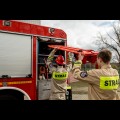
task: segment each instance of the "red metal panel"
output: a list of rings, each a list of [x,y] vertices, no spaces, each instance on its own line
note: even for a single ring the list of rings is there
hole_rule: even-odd
[[[30,30],[31,28],[30,24],[26,24],[24,23],[20,24],[19,22],[19,27],[17,28],[20,28],[15,30],[21,33],[23,33],[30,34]],[[14,25],[15,27],[15,22]],[[13,23],[13,22],[12,21],[12,23]]]
[[[35,34],[35,35],[39,34],[38,30],[38,26],[36,25],[30,25],[31,31],[30,32],[31,34]],[[41,35],[41,30],[40,33]]]
[[[63,30],[59,29],[57,29],[55,28],[54,34],[52,34],[49,32],[49,28],[51,27],[42,26],[31,24],[20,22],[12,20],[10,20],[11,22],[11,26],[3,26],[3,21],[5,20],[0,20],[0,30],[14,32],[22,33],[27,34],[31,34],[41,36],[51,37],[60,38],[66,39],[67,35],[66,34]]]

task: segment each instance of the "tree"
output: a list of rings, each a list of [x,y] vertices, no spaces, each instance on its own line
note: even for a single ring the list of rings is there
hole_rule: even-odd
[[[96,45],[98,46],[98,50],[100,50],[106,48],[107,48],[114,52],[114,55],[112,59],[113,61],[117,61],[119,64],[120,66],[120,20],[118,20],[116,24],[114,22],[112,25],[112,29],[111,33],[106,32],[106,35],[102,35],[100,32],[98,36],[97,35]]]

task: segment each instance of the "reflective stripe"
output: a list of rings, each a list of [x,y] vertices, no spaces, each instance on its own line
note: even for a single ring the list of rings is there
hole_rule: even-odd
[[[73,64],[81,64],[81,62],[77,61]]]
[[[71,86],[67,86],[67,89],[71,89]]]
[[[63,73],[57,72],[53,72],[52,77],[53,79],[58,80],[63,80],[68,78],[68,72],[61,72]]]
[[[76,63],[78,64],[76,64],[75,62],[74,66],[81,66],[81,64]]]
[[[74,65],[75,66],[81,66],[82,62],[79,60],[75,62]]]
[[[74,64],[74,66],[81,66],[81,64]]]
[[[15,82],[7,82],[8,85],[15,84],[21,84],[32,83],[32,81],[17,81]]]
[[[48,57],[49,60],[53,60],[53,57],[51,56]]]
[[[104,76],[105,77],[101,76],[100,79],[100,88],[103,89],[110,90],[117,89],[119,85],[119,76],[106,77]]]
[[[69,61],[72,61],[72,58],[68,58]]]
[[[25,84],[32,83],[32,81],[15,81],[13,82],[6,82],[7,85],[20,84]],[[0,85],[3,85],[4,82],[0,82]]]

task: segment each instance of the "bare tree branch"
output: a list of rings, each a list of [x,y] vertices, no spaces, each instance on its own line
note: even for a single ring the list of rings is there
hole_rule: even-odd
[[[97,35],[97,40],[96,44],[98,45],[98,49],[100,50],[104,48],[108,48],[111,49],[111,50],[116,52],[114,57],[113,60],[116,61],[116,59],[119,63],[120,65],[120,27],[119,26],[115,26],[114,24],[112,25],[113,29],[113,35],[110,35],[110,33],[106,32],[106,36],[103,36],[100,32],[98,36]],[[118,25],[120,25],[120,19],[118,22]],[[114,43],[113,45],[112,41],[114,41]],[[114,37],[115,35],[115,39]],[[111,39],[111,43],[110,42]]]
[[[107,33],[107,34],[111,40],[112,38],[113,42],[114,40],[116,44],[120,47],[120,43],[115,40],[114,38],[109,35],[109,33]]]
[[[114,24],[113,26],[114,32],[116,36],[119,43],[118,44],[120,47],[120,37],[116,27],[115,26]]]

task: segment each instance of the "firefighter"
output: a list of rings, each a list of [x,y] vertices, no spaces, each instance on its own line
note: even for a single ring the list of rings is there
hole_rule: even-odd
[[[53,64],[53,61],[54,55],[57,50],[57,48],[54,48],[49,55],[47,60],[47,64],[50,72],[51,72],[52,76],[51,85],[51,91],[50,100],[66,100],[66,98],[65,93],[66,95],[67,81],[69,72],[72,68],[72,59],[71,59],[69,54],[69,62],[65,67],[65,63],[64,58],[62,55],[58,55],[56,59],[55,60],[55,61],[57,65],[57,66],[56,68]]]
[[[105,49],[102,49],[98,54],[97,59],[97,63],[99,68],[87,71],[81,71],[82,60],[84,56],[80,53],[79,53],[78,57],[79,59],[74,64],[72,72],[75,79],[80,80],[84,82],[88,83],[88,99],[91,100],[118,100],[120,99],[117,91],[118,90],[119,82],[119,75],[117,70],[112,68],[110,64],[110,59],[111,61],[112,54],[109,50]]]

